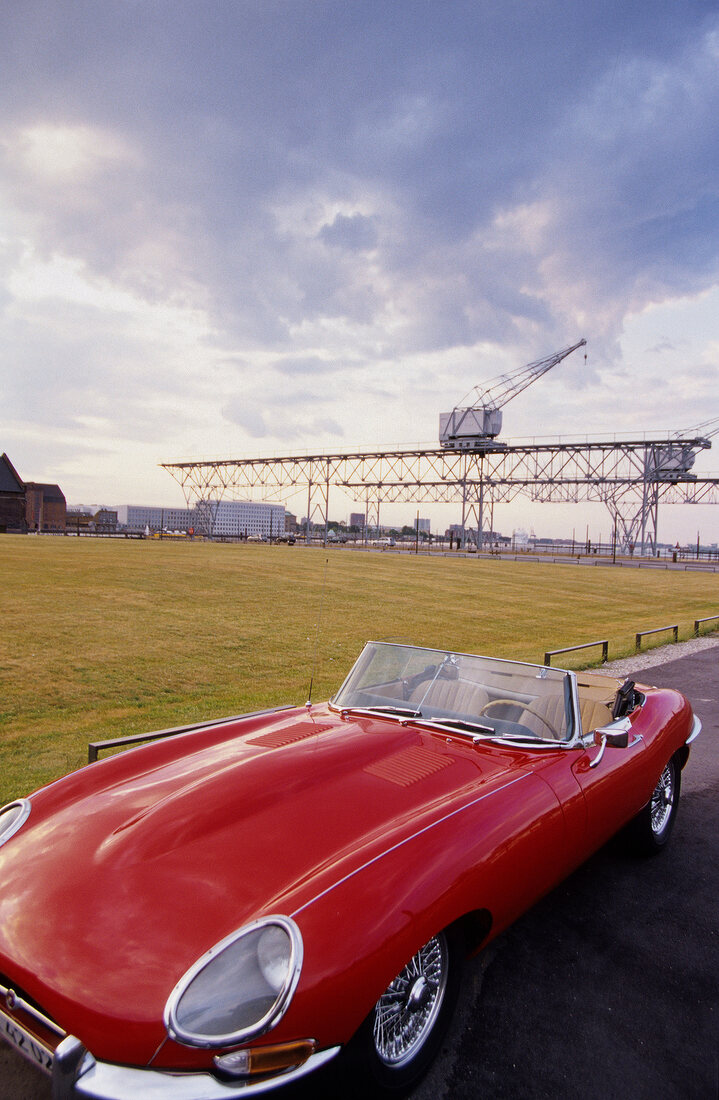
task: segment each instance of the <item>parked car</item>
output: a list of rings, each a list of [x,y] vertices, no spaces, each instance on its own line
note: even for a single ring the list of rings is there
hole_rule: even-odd
[[[252,1096],[296,1079],[334,1060],[361,1095],[400,1095],[427,1070],[450,1023],[464,958],[478,951],[620,829],[644,852],[657,852],[667,843],[676,817],[683,768],[701,725],[681,694],[602,676],[431,649],[370,642],[331,702],[281,708],[197,727],[94,763],[0,810],[0,1035],[53,1078],[55,1097],[227,1098]]]

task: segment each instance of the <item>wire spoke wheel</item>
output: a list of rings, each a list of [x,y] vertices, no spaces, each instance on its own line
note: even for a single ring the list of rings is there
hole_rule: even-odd
[[[681,786],[681,765],[677,756],[673,756],[666,764],[661,773],[648,802],[629,824],[626,831],[627,838],[633,850],[639,855],[652,855],[658,853],[667,845],[673,829],[679,805]]]
[[[671,761],[664,769],[651,797],[650,810],[652,832],[658,837],[662,835],[671,817],[673,809],[675,789],[674,778],[674,769]]]
[[[389,986],[376,1005],[373,1029],[374,1045],[378,1057],[385,1066],[400,1069],[412,1061],[430,1036],[444,1001],[449,971],[449,951],[445,935],[440,934],[431,939],[413,957]]]

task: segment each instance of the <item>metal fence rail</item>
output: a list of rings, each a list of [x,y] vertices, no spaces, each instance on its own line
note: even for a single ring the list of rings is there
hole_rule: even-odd
[[[694,620],[694,636],[699,636],[699,628],[701,624],[713,621],[719,621],[719,615],[702,618]]]
[[[580,645],[572,646],[545,652],[544,659],[544,664],[548,666],[551,665],[551,657],[558,654],[590,648],[596,646],[602,646],[602,662],[606,663],[608,659],[608,640],[601,640],[593,642],[585,643]]]
[[[673,639],[675,643],[678,642],[678,624],[671,625],[643,631],[635,633],[635,652],[640,652],[643,637],[662,632],[671,630],[673,633]]]

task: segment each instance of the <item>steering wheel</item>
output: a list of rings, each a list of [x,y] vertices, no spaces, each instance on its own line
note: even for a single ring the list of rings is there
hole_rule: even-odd
[[[480,715],[485,715],[494,707],[500,705],[508,705],[521,708],[523,712],[529,713],[536,718],[547,728],[551,735],[551,740],[556,740],[556,730],[551,724],[547,718],[530,706],[525,706],[516,700],[500,699],[496,699],[487,703],[480,711]]]
[[[479,714],[482,716],[486,715],[493,708],[499,706],[510,706],[516,709],[526,709],[523,705],[516,700],[504,699],[499,699],[491,700],[480,709]]]
[[[530,714],[541,722],[549,731],[552,740],[557,740],[557,730],[549,721],[546,717],[536,710],[531,705],[524,708],[525,712]]]

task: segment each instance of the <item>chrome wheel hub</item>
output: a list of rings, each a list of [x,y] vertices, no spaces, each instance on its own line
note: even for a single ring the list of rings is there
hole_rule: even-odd
[[[441,935],[430,940],[410,961],[388,988],[377,1003],[375,1011],[374,1032],[375,1049],[382,1062],[394,1068],[400,1068],[412,1059],[421,1048],[431,1032],[440,1010],[446,989],[448,970],[448,952],[445,937]]]
[[[674,799],[674,779],[672,767],[668,764],[665,768],[652,795],[651,804],[651,825],[653,833],[658,836],[663,832],[671,816]]]

